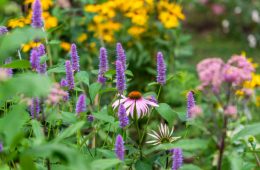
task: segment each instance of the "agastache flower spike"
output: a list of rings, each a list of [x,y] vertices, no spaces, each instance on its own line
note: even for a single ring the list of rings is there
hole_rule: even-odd
[[[117,60],[121,61],[122,63],[123,69],[126,70],[126,57],[125,52],[121,44],[122,43],[117,43],[116,49],[117,53]]]
[[[69,86],[68,85],[68,84],[66,80],[66,79],[63,78],[60,82],[60,86],[63,87]]]
[[[117,79],[116,83],[117,89],[120,94],[124,94],[123,93],[126,88],[126,81],[124,70],[122,64],[122,62],[118,60],[116,62],[116,79]]]
[[[30,106],[30,111],[32,119],[33,118],[37,118],[39,116],[40,110],[40,103],[39,98],[34,98],[33,97],[32,102]]]
[[[43,27],[42,14],[42,8],[40,0],[35,0],[33,4],[32,10],[33,8],[32,19],[32,27],[37,28],[39,28]]]
[[[191,118],[192,117],[191,110],[195,105],[195,101],[194,98],[193,93],[191,90],[189,93],[188,91],[187,98],[187,109],[186,116],[187,118]]]
[[[157,55],[157,82],[162,85],[164,85],[166,82],[166,67],[165,62],[163,56],[164,55],[160,52],[158,52]]]
[[[182,166],[183,162],[183,158],[182,149],[180,148],[176,148],[172,149],[172,153],[173,153],[172,158],[173,162],[172,165],[172,170],[177,170]]]
[[[83,94],[81,94],[78,99],[76,106],[76,111],[77,115],[78,115],[83,112],[86,112],[86,96]]]
[[[124,143],[123,139],[121,135],[119,135],[116,137],[115,148],[115,152],[118,158],[118,159],[123,160],[124,160],[124,155],[125,151],[124,147]]]
[[[121,129],[122,128],[126,127],[129,123],[129,121],[128,117],[126,113],[126,110],[123,104],[120,104],[118,110],[118,116],[120,124]]]
[[[30,59],[31,66],[33,70],[35,70],[39,67],[40,63],[40,57],[39,57],[37,49],[36,50],[35,48],[31,50]]]
[[[107,52],[105,48],[103,47],[100,48],[99,63],[99,71],[98,78],[98,82],[104,84],[106,80],[106,77],[105,79],[104,75],[106,72],[107,70],[108,72],[108,65]]]
[[[68,59],[65,63],[66,73],[66,79],[68,86],[70,90],[74,89],[75,86],[74,81],[74,77],[71,65],[71,63]]]
[[[77,50],[76,44],[72,43],[74,44],[71,44],[71,55],[70,53],[71,57],[72,69],[75,71],[79,72],[80,70],[79,62],[79,58]]]
[[[4,26],[0,26],[0,35],[3,35],[7,33],[8,31],[8,29]]]

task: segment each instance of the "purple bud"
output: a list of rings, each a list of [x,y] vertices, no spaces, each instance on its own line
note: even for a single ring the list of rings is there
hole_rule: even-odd
[[[116,83],[117,89],[120,94],[123,94],[123,92],[126,88],[126,80],[124,71],[121,61],[118,61],[117,59],[116,64],[116,79],[117,79]]]
[[[11,77],[12,77],[13,73],[13,70],[10,68],[8,68],[7,71],[8,76]],[[9,59],[8,57],[5,61],[5,64],[7,64],[11,63],[12,59],[10,56]]]
[[[186,116],[187,118],[191,118],[192,117],[191,110],[195,105],[195,101],[194,98],[193,93],[191,90],[189,93],[188,91],[187,98],[187,109]]]
[[[33,97],[32,102],[30,106],[30,110],[31,116],[34,120],[34,118],[38,118],[40,111],[40,103],[39,98],[34,98]]]
[[[35,48],[31,50],[30,59],[31,66],[33,70],[35,70],[39,67],[40,63],[40,57],[39,57],[37,49],[36,50]]]
[[[0,26],[0,36],[5,34],[9,31],[8,30],[5,26]]]
[[[122,43],[117,43],[116,49],[117,53],[117,60],[121,61],[122,63],[123,69],[126,70],[126,57],[125,52],[121,44]]]
[[[63,101],[65,102],[69,101],[69,94],[66,90],[65,92],[66,94],[67,95],[63,96]]]
[[[92,114],[90,114],[87,116],[87,120],[90,122],[93,122],[95,118]]]
[[[40,0],[35,0],[32,7],[33,11],[32,16],[32,27],[37,28],[41,28],[43,26],[42,15],[42,8]]]
[[[70,90],[74,89],[75,86],[74,81],[74,77],[71,65],[71,63],[68,59],[65,63],[66,73],[66,79],[68,86]]]
[[[123,160],[124,160],[124,154],[125,150],[124,147],[124,143],[123,139],[121,135],[119,135],[116,137],[115,148],[115,152],[118,158],[118,159]]]
[[[86,98],[85,94],[81,94],[78,98],[78,100],[76,106],[76,112],[78,115],[83,112],[86,112]]]
[[[108,66],[107,52],[105,48],[103,47],[100,48],[99,63],[99,69],[98,80],[96,80],[100,83],[104,84],[106,80],[106,77],[105,79],[104,75],[108,70],[109,69]]]
[[[126,110],[123,104],[120,104],[119,108],[118,109],[118,116],[120,124],[121,129],[122,128],[126,127],[129,123],[129,121],[128,117],[126,113]]]
[[[60,86],[63,87],[67,87],[68,85],[67,80],[63,78],[60,82]]]
[[[3,145],[1,141],[0,142],[0,154],[3,150]]]
[[[172,149],[172,153],[173,153],[172,158],[173,162],[172,165],[172,170],[177,170],[182,166],[183,162],[183,158],[182,149],[180,148],[176,148]]]
[[[46,74],[47,69],[47,65],[45,61],[44,63],[39,65],[37,69],[37,72],[40,74]]]
[[[79,58],[76,45],[74,44],[75,43],[71,44],[71,57],[72,69],[75,71],[79,72],[80,70],[79,62]]]
[[[157,82],[162,85],[164,85],[166,82],[166,67],[165,62],[163,56],[164,55],[160,52],[158,52],[157,55]]]

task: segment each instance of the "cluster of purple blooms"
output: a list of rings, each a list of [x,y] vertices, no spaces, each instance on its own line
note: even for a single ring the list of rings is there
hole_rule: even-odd
[[[171,150],[172,154],[172,162],[173,160],[172,166],[172,170],[177,170],[182,166],[183,162],[183,156],[182,149],[180,148],[175,148]]]
[[[31,21],[32,19],[31,26],[34,28],[42,28],[43,26],[42,11],[42,6],[40,0],[35,0],[33,4],[32,9],[33,11]]]
[[[42,44],[40,44],[39,47],[33,48],[31,51],[30,58],[31,68],[36,71],[40,74],[46,74],[47,66],[46,61],[45,61],[42,63],[40,63],[41,57],[42,57],[46,54],[45,51],[45,46]]]
[[[234,55],[225,64],[222,59],[218,58],[213,58],[202,60],[197,66],[197,70],[201,84],[198,89],[205,90],[206,88],[210,88],[214,93],[219,93],[221,89],[221,85],[226,82],[232,84],[233,86],[237,86],[248,80],[251,80],[252,76],[252,74],[255,70],[253,66],[244,56]]]
[[[5,34],[9,31],[8,30],[5,26],[0,26],[0,36]]]

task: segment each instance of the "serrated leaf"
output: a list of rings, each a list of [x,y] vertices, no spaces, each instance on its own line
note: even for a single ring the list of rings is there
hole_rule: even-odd
[[[234,135],[232,139],[233,141],[237,140],[241,138],[243,138],[250,135],[259,135],[260,133],[259,128],[260,130],[260,123],[254,123],[256,124],[247,125],[240,131]]]
[[[80,82],[82,82],[88,86],[89,86],[89,74],[85,71],[81,71],[76,74],[76,79]]]

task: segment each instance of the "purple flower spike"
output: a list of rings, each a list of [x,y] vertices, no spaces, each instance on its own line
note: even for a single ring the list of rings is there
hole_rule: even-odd
[[[5,26],[0,26],[0,36],[5,34],[9,31],[8,30]]]
[[[93,122],[95,118],[94,115],[90,114],[87,116],[87,120],[90,122]]]
[[[172,170],[177,170],[182,166],[183,162],[183,158],[182,149],[180,148],[176,148],[172,149],[172,153],[173,153],[172,158],[173,162],[172,165]]]
[[[39,57],[37,49],[36,50],[35,48],[31,50],[30,59],[31,66],[33,70],[35,70],[39,67],[40,63],[40,57]]]
[[[60,82],[60,86],[63,87],[69,86],[68,85],[67,80],[63,78]]]
[[[3,150],[3,145],[1,141],[0,142],[0,154]]]
[[[37,49],[39,57],[40,56],[42,56],[46,54],[45,50],[45,46],[42,44],[41,43]]]
[[[79,58],[76,45],[74,44],[75,43],[71,44],[71,57],[72,69],[75,71],[79,72],[80,70],[79,62]]]
[[[66,90],[65,92],[66,94],[67,95],[63,96],[63,101],[65,102],[69,101],[69,94]]]
[[[123,69],[126,70],[126,57],[125,52],[121,44],[122,43],[117,43],[116,49],[117,53],[117,60],[121,61],[122,63]]]
[[[123,104],[120,104],[118,111],[118,116],[120,124],[121,129],[122,128],[126,127],[129,123],[129,121],[128,117],[126,113],[126,110]]]
[[[158,52],[157,55],[157,82],[162,85],[164,85],[166,82],[166,66],[163,56],[164,55],[160,52]]]
[[[8,77],[12,77],[13,73],[13,70],[10,68],[7,69]],[[8,57],[5,61],[5,64],[7,64],[11,63],[12,59],[10,56],[9,59]]]
[[[44,63],[39,65],[37,69],[37,72],[40,74],[46,74],[47,69],[47,65],[45,61]]]
[[[193,93],[191,90],[189,93],[188,91],[187,98],[187,109],[186,116],[187,118],[191,118],[192,117],[191,110],[195,105],[195,101],[194,98]]]
[[[35,0],[33,4],[32,10],[33,8],[32,19],[32,27],[36,28],[40,28],[43,27],[42,12],[42,8],[40,0]]]
[[[120,94],[124,94],[123,93],[126,88],[126,81],[124,70],[122,64],[122,62],[118,60],[116,62],[116,79],[117,79],[116,83],[117,89]]]
[[[31,116],[34,120],[34,118],[38,118],[40,111],[40,103],[39,98],[34,98],[33,97],[32,102],[30,106],[30,110]]]
[[[125,150],[124,147],[124,143],[123,139],[121,135],[119,135],[116,137],[115,148],[115,152],[118,158],[118,159],[123,160],[124,160],[124,154]]]
[[[75,86],[74,81],[74,77],[72,69],[71,63],[68,59],[65,63],[66,73],[66,79],[68,86],[70,90],[74,89]]]
[[[106,80],[106,77],[105,79],[104,75],[108,70],[109,69],[108,66],[107,52],[105,48],[103,47],[100,48],[99,63],[99,69],[98,80],[96,80],[100,83],[104,84]]]
[[[81,94],[78,99],[76,106],[76,112],[78,115],[83,112],[86,112],[86,96],[83,94]]]

